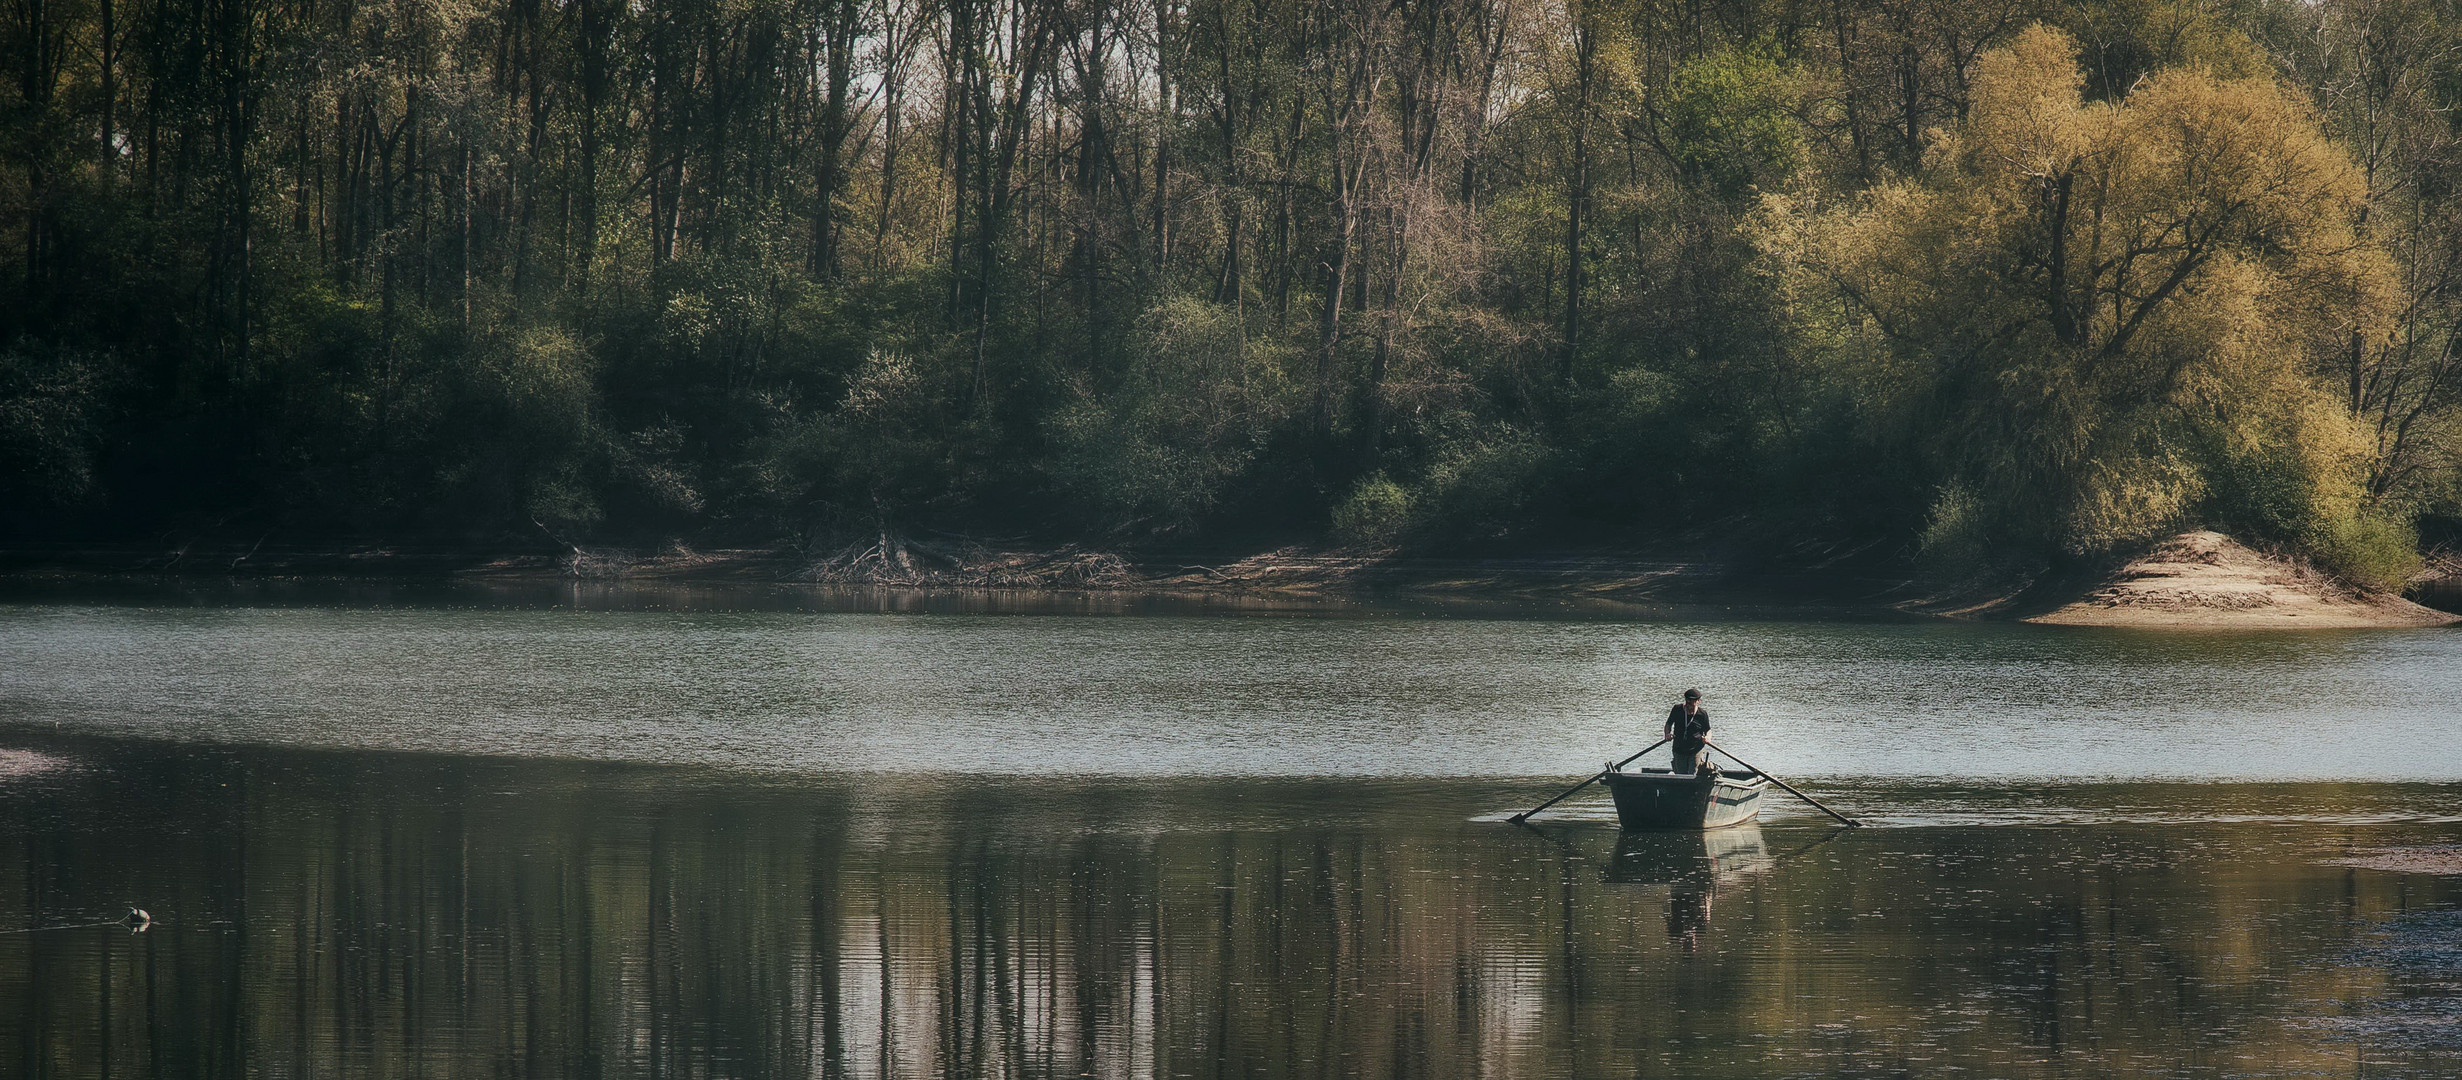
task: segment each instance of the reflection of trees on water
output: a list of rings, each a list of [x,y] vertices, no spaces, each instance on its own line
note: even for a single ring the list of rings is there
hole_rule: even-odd
[[[2162,842],[2074,830],[1978,837],[1976,830],[1851,837],[1790,859],[1753,828],[1648,841],[1585,833],[1582,860],[1520,830],[1362,803],[1342,810],[1364,825],[1219,827],[1249,796],[1238,790],[942,790],[674,790],[655,775],[585,767],[278,755],[220,764],[138,755],[33,796],[2,796],[0,926],[38,925],[141,898],[162,923],[141,938],[107,928],[0,937],[0,1058],[48,1075],[1022,1076],[1520,1076],[1717,1072],[1698,1047],[1740,1043],[1809,1071],[1955,1064],[1997,1076],[2049,1074],[2083,1059],[2119,1072],[2179,1060],[2182,1032],[2233,1032],[2202,1060],[2339,1061],[2340,1049],[2250,1027],[2304,993],[2358,995],[2381,975],[2319,968],[2293,944],[2349,933],[2352,915],[2420,899],[2339,872],[2182,859]]]

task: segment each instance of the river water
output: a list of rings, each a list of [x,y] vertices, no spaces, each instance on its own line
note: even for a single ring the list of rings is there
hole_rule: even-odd
[[[2462,1076],[2462,635],[2438,630],[2221,636],[1923,622],[1736,619],[1712,612],[1222,603],[626,591],[533,595],[377,592],[22,599],[0,607],[0,1074],[32,1076],[902,1076],[1305,1077]],[[1688,684],[1707,690],[1724,743],[1871,824],[1851,831],[1781,801],[1756,825],[1706,835],[1619,835],[1601,802],[1581,799],[1525,828],[1502,820],[1608,756],[1648,743],[1668,700]],[[155,919],[142,934],[109,922],[135,904]]]

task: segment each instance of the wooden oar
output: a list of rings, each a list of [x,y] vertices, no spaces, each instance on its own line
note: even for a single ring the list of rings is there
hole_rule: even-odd
[[[1724,755],[1820,810],[1824,813],[1850,827],[1861,827],[1862,823],[1838,813],[1766,771],[1759,768],[1713,743],[1708,743],[1708,747]]]
[[[1532,809],[1509,818],[1510,822],[1520,824],[1530,817],[1571,796],[1597,781],[1615,769],[1619,769],[1671,740],[1670,738],[1664,738],[1615,764],[1611,769],[1603,770]]]

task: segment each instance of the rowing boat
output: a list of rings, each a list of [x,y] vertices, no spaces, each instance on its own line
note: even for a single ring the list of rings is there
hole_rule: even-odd
[[[1674,774],[1667,770],[1653,768],[1630,772],[1611,770],[1600,776],[1613,796],[1621,826],[1628,830],[1659,829],[1714,830],[1752,820],[1758,813],[1760,795],[1770,782],[1766,776],[1753,771]]]

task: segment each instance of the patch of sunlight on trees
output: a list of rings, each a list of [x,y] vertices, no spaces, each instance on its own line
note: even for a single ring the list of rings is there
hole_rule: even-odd
[[[1916,175],[1834,203],[1772,197],[1756,226],[1795,295],[1796,346],[1819,350],[1839,384],[1860,388],[1870,440],[1903,443],[1937,492],[1924,547],[1961,556],[2042,536],[2073,552],[2104,552],[2209,519],[2304,543],[2337,570],[2374,585],[2397,584],[2416,564],[2389,554],[2412,545],[2364,499],[2368,447],[2355,418],[2312,373],[2359,332],[2385,332],[2400,298],[2395,264],[2356,230],[2367,195],[2363,179],[2305,103],[2268,78],[2229,78],[2199,67],[2161,70],[2119,101],[2088,101],[2074,40],[2040,25],[1976,59],[1968,120],[1936,142]]]

